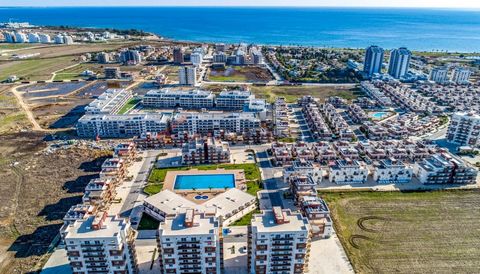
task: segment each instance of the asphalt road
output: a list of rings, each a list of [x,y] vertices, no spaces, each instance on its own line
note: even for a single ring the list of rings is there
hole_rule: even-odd
[[[278,206],[283,207],[282,198],[277,183],[278,178],[275,177],[276,169],[272,167],[266,150],[257,150],[256,153],[260,168],[262,169],[264,177],[264,188],[267,190],[274,190],[269,192],[269,198],[272,206]]]

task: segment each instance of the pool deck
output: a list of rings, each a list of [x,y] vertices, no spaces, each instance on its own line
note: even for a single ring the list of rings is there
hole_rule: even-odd
[[[228,174],[233,174],[235,179],[235,188],[242,190],[246,190],[246,182],[245,177],[244,170],[227,170],[223,169],[211,170],[204,170],[192,169],[187,171],[168,171],[165,177],[164,184],[163,188],[170,190],[178,194],[180,194],[186,198],[198,204],[201,204],[209,200],[219,194],[225,192],[225,189],[216,189],[208,190],[210,189],[187,190],[178,190],[174,189],[175,181],[177,175],[205,175]],[[209,199],[203,200],[198,200],[193,197],[198,195],[207,195]]]

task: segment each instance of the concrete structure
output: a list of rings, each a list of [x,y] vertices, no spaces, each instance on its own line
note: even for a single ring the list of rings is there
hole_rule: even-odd
[[[142,61],[142,56],[138,50],[124,50],[120,52],[120,62],[121,62],[125,65],[137,65],[141,63]]]
[[[42,33],[39,34],[40,42],[41,43],[50,43],[52,42],[51,39],[50,35]]]
[[[210,91],[198,90],[178,90],[162,89],[160,90],[151,90],[146,93],[143,98],[142,104],[147,107],[160,108],[179,108],[177,107],[188,109],[200,109],[205,108],[209,109],[214,107],[215,98],[214,94]]]
[[[330,216],[330,212],[328,207],[325,201],[315,195],[316,196],[305,196],[299,201],[299,205],[304,216],[306,216],[308,220],[312,230],[312,236],[315,237],[325,238],[329,238],[333,232],[333,222]]]
[[[225,90],[218,95],[216,99],[216,104],[217,108],[223,109],[234,110],[243,110],[246,106],[248,107],[251,101],[255,99],[255,97],[252,93],[248,91],[234,90]]]
[[[447,137],[447,141],[453,143],[464,146],[466,145],[476,147],[480,145],[480,115],[475,112],[455,112],[451,117],[446,137]]]
[[[226,132],[241,133],[248,130],[260,128],[260,119],[253,113],[233,113],[213,112],[207,113],[177,113],[172,120],[172,133],[186,132],[190,134],[196,134],[196,133],[205,135],[211,133],[222,130]]]
[[[116,115],[108,115],[98,114],[96,115],[85,115],[79,119],[76,125],[77,135],[81,137],[95,138],[96,137],[123,138],[129,138],[149,132],[162,132],[166,130],[168,125],[169,116],[161,114],[138,114]]]
[[[452,81],[455,83],[460,84],[468,84],[469,82],[470,76],[472,75],[472,71],[466,68],[460,67],[459,67],[455,69],[452,77]]]
[[[379,161],[374,164],[373,174],[373,178],[375,182],[379,184],[398,183],[408,183],[412,180],[413,174],[413,168],[407,165],[400,161],[396,160],[392,158],[393,159],[384,159]]]
[[[304,273],[308,271],[308,261],[310,254],[311,230],[308,220],[299,213],[294,213],[287,209],[282,209],[279,207],[273,207],[273,210],[265,210],[260,214],[254,214],[248,233],[248,264],[250,273],[264,274],[269,273]]]
[[[159,257],[162,273],[220,273],[223,265],[223,241],[221,231],[221,226],[216,218],[210,214],[202,213],[196,213],[194,209],[186,209],[185,212],[179,213],[173,217],[168,217],[160,226],[158,235]]]
[[[213,55],[213,63],[226,63],[227,61],[227,55],[223,52],[215,52]]]
[[[183,67],[180,67],[179,70],[179,84],[182,85],[196,86],[197,84],[197,77],[196,68],[191,66],[187,66]]]
[[[337,160],[334,164],[330,166],[329,171],[329,182],[337,184],[362,184],[366,182],[368,174],[368,170],[365,166],[360,164],[357,160],[346,159],[344,160]]]
[[[415,165],[415,173],[421,183],[426,184],[474,184],[476,181],[478,170],[464,162],[463,160],[453,155],[446,153],[439,153],[423,160]]]
[[[70,263],[73,273],[104,273],[108,274],[121,273],[136,273],[137,269],[135,251],[133,244],[136,232],[131,228],[127,219],[123,219],[116,216],[108,216],[106,212],[101,212],[94,216],[77,220],[66,228],[65,233],[65,241],[68,259]]]
[[[190,60],[194,66],[198,66],[202,63],[203,59],[203,55],[202,54],[198,52],[195,52],[190,55]]]
[[[444,67],[438,67],[432,69],[429,78],[429,80],[433,81],[437,83],[442,84],[448,82],[448,69]]]
[[[184,61],[184,52],[183,48],[179,47],[175,47],[173,50],[173,62],[176,64],[182,64]]]
[[[189,142],[184,143],[182,147],[182,162],[184,165],[209,164],[230,163],[231,160],[230,155],[230,150],[228,142],[223,142],[219,140],[212,138],[207,138],[203,139],[196,139]]]
[[[384,56],[384,51],[381,47],[375,46],[371,46],[366,49],[366,50],[364,62],[364,71],[367,76],[371,76],[376,73],[381,73],[383,64]]]
[[[400,47],[402,48],[392,50],[390,54],[390,57],[388,73],[389,74],[394,78],[399,79],[406,75],[409,69],[409,65],[412,53],[406,48],[404,47]]]
[[[96,99],[85,107],[85,114],[117,114],[120,110],[132,97],[132,93],[130,90],[122,89],[108,89]]]
[[[110,54],[105,52],[101,52],[97,54],[97,59],[100,64],[106,64],[110,62]]]
[[[104,70],[105,78],[108,79],[116,79],[120,78],[120,68],[118,67],[106,67]]]

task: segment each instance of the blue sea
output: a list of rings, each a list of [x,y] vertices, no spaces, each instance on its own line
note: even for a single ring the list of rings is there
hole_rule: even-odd
[[[71,7],[69,8],[0,8],[0,21],[26,21],[38,25],[65,25],[83,27],[103,27],[123,29],[140,29],[173,39],[195,41],[236,43],[240,42],[279,45],[296,45],[330,47],[344,47],[361,48],[374,44],[387,48],[406,46],[414,50],[438,50],[470,52],[480,52],[480,10],[411,9],[359,8],[252,8],[230,7],[226,8],[204,7]]]

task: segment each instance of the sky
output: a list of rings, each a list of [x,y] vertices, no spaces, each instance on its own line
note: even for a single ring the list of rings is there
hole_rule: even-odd
[[[0,0],[0,7],[5,6],[11,7],[12,6],[306,6],[363,7],[423,7],[446,8],[480,8],[480,0],[239,0],[145,0],[39,0]]]

